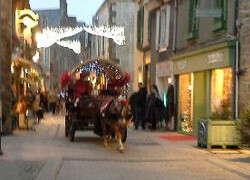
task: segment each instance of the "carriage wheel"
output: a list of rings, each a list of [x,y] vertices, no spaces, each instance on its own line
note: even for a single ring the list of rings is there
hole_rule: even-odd
[[[69,131],[69,123],[68,120],[69,122],[69,117],[67,116],[65,116],[65,137],[68,137]]]
[[[126,129],[123,136],[122,142],[125,143],[127,138],[127,129]]]
[[[70,137],[70,141],[73,142],[74,142],[75,131],[75,127],[73,126],[75,126],[73,122],[72,123],[70,127],[70,133],[69,131]]]

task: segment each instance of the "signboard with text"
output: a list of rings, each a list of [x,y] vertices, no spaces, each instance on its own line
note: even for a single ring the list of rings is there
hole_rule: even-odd
[[[211,17],[218,18],[222,16],[222,10],[220,9],[205,9],[207,10],[196,9],[195,12],[196,17]]]
[[[159,63],[156,65],[156,69],[157,77],[165,77],[172,76],[173,72],[173,62],[171,61],[167,61],[165,62]]]
[[[210,64],[222,63],[224,60],[224,53],[221,51],[211,54],[207,55],[207,63]]]

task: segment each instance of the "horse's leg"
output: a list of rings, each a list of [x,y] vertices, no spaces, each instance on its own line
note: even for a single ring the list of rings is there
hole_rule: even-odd
[[[106,127],[105,118],[101,119],[102,132],[103,134],[102,133],[104,144],[104,146],[107,146],[108,145],[106,137],[106,130],[107,132]]]
[[[107,143],[110,144],[112,138],[111,133],[112,135],[112,128],[110,127],[109,131],[108,129],[107,138]]]
[[[119,129],[119,126],[116,125],[114,129],[115,132],[117,136],[118,146],[117,148],[119,152],[123,152],[124,151],[124,147],[122,141],[122,137],[121,133]]]

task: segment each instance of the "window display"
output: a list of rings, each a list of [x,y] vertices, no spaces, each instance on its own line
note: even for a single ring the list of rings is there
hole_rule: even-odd
[[[228,109],[226,110],[230,110],[231,106],[231,102],[232,86],[232,68],[226,68],[222,69],[217,69],[212,71],[211,88],[211,112],[221,111],[226,108]]]
[[[193,130],[193,107],[192,109],[193,103],[193,72],[192,74],[188,74],[182,75],[179,76],[179,84],[180,92],[179,90],[180,106],[180,110],[181,130],[184,132],[192,132]]]

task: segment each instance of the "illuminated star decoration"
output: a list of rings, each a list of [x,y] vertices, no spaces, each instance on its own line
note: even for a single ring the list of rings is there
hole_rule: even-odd
[[[79,54],[81,51],[81,46],[80,42],[76,40],[72,41],[62,41],[62,39],[76,35],[83,31],[85,31],[93,35],[102,36],[108,38],[113,39],[114,42],[119,45],[124,45],[125,43],[124,27],[114,26],[83,26],[81,27],[74,27],[76,28],[68,27],[63,27],[47,28],[43,29],[42,33],[38,33],[36,36],[37,43],[37,47],[40,48],[44,47],[46,48],[51,46],[56,43],[60,45],[61,46],[66,47],[73,50],[77,53]]]

